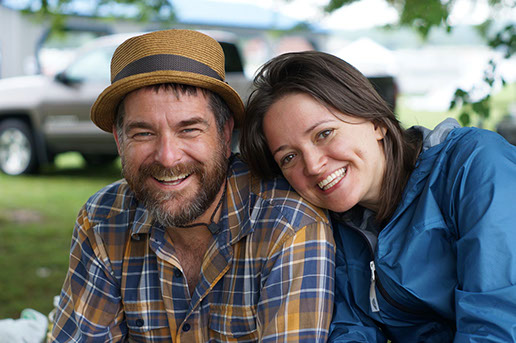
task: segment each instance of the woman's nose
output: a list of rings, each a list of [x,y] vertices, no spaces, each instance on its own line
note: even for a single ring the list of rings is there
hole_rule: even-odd
[[[326,158],[324,154],[317,149],[313,149],[308,151],[303,154],[305,165],[305,173],[308,175],[317,175],[321,173],[326,163]]]

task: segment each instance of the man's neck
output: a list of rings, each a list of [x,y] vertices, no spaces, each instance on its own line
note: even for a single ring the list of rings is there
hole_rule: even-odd
[[[206,225],[208,225],[212,222],[217,223],[220,218],[223,206],[218,206],[219,203],[224,195],[224,183],[211,205],[202,215],[192,222],[187,224],[189,226],[194,225],[194,227],[171,227],[167,230],[170,236],[173,241],[174,245],[178,245],[184,249],[187,249],[191,246],[197,246],[199,243],[191,245],[195,240],[203,242],[211,240],[212,234]],[[196,225],[198,222],[200,225]]]

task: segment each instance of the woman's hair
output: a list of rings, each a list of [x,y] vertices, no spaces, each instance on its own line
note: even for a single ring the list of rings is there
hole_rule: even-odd
[[[380,97],[366,77],[351,65],[337,57],[326,53],[314,51],[288,53],[275,57],[261,67],[254,80],[254,90],[248,100],[241,134],[240,149],[243,158],[248,164],[252,172],[261,177],[266,179],[281,175],[281,171],[270,152],[263,129],[264,116],[273,104],[285,95],[299,93],[308,94],[328,108],[333,108],[344,114],[358,118],[362,118],[386,130],[383,145],[386,161],[386,168],[381,185],[379,208],[376,219],[379,224],[390,218],[401,198],[403,190],[414,167],[421,144],[421,136],[417,132],[403,129],[385,101]]]

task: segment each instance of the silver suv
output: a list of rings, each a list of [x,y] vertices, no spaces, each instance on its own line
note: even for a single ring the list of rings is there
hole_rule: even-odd
[[[118,45],[134,34],[116,34],[95,39],[77,51],[76,57],[64,70],[53,77],[41,75],[17,77],[0,80],[0,171],[12,175],[36,172],[40,165],[53,162],[55,156],[61,152],[75,151],[80,152],[88,164],[98,164],[111,161],[117,157],[116,146],[112,135],[104,132],[96,127],[90,120],[90,108],[96,98],[109,83],[109,69],[111,56]],[[235,37],[229,33],[217,31],[202,31],[218,40],[224,50],[226,59],[226,80],[245,100],[250,92],[251,81],[245,77],[240,53],[235,42]]]

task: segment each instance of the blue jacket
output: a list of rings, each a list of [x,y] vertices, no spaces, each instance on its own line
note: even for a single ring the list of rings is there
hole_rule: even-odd
[[[422,152],[406,187],[401,201],[391,220],[378,234],[375,230],[372,212],[356,207],[347,213],[334,216],[334,233],[337,247],[335,308],[331,331],[330,342],[400,342],[516,342],[516,147],[509,144],[499,135],[490,131],[473,128],[455,128],[438,144]]]

